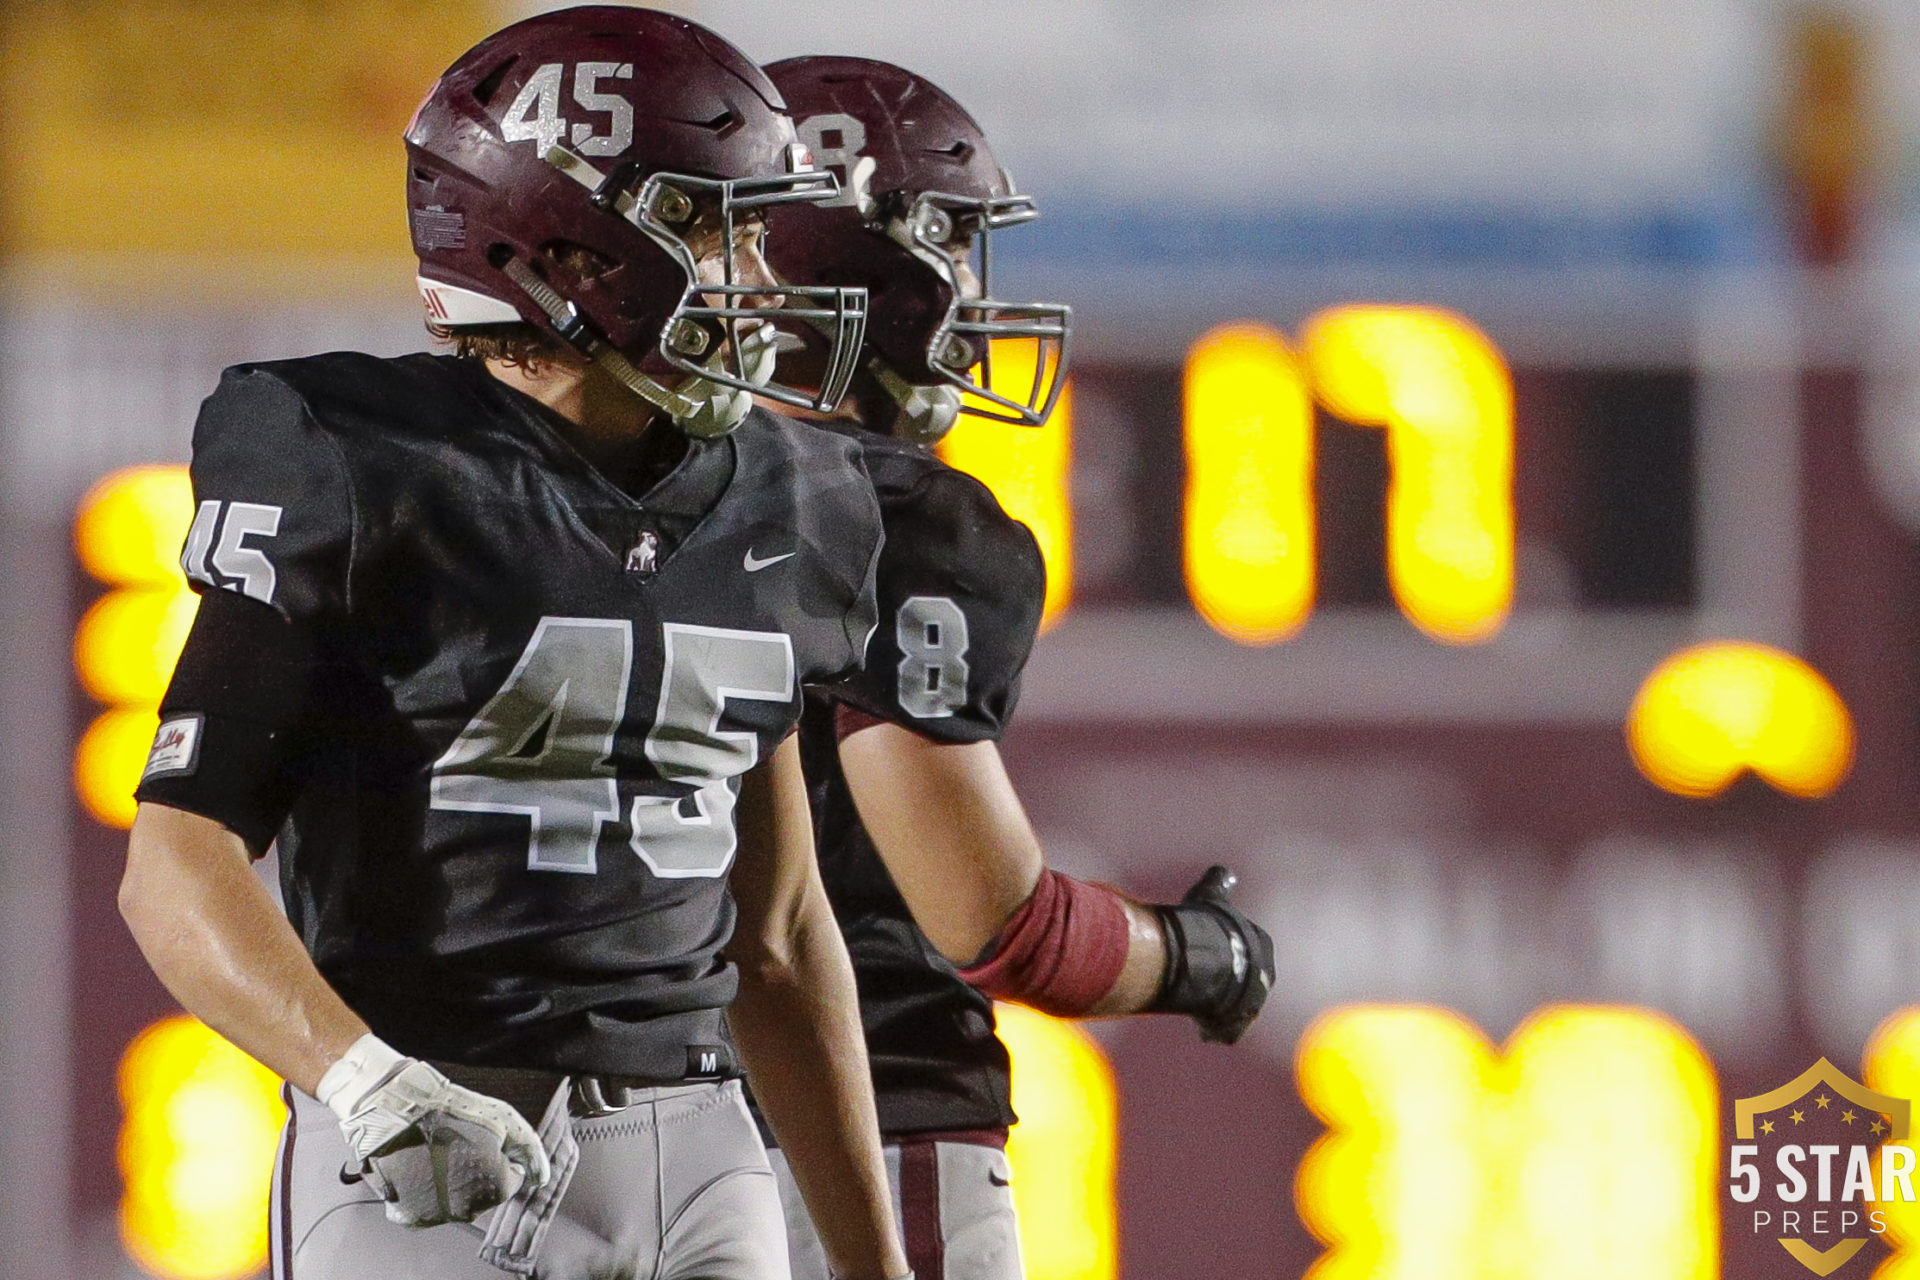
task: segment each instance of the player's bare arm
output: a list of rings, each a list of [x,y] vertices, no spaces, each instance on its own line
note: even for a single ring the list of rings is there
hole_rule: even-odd
[[[893,1218],[850,961],[818,874],[797,739],[789,738],[765,766],[744,778],[738,812],[740,845],[731,880],[740,916],[727,955],[739,969],[740,986],[728,1019],[763,1112],[790,1160],[837,1277],[847,1280],[880,1280],[908,1270]]]
[[[248,848],[239,837],[210,818],[156,804],[141,804],[133,826],[119,898],[121,912],[149,964],[175,998],[202,1021],[301,1090],[314,1095],[322,1077],[369,1030],[322,978],[297,935],[254,873]]]
[[[868,833],[920,927],[940,952],[958,966],[981,959],[1033,894],[1046,868],[1044,854],[994,743],[937,743],[894,724],[878,723],[851,734],[840,743],[841,764]],[[1149,908],[1116,896],[1126,920],[1124,960],[1110,987],[1086,1010],[1089,1017],[1143,1012],[1158,998],[1167,966],[1165,939],[1159,919]]]
[[[413,1227],[468,1220],[524,1186],[538,1187],[551,1176],[547,1156],[531,1126],[506,1104],[455,1086],[424,1063],[401,1056],[376,1038],[324,980],[288,922],[252,871],[252,857],[241,838],[208,817],[145,802],[137,810],[119,897],[122,914],[150,966],[183,1007],[298,1088],[333,1107],[367,1178],[383,1190],[389,1220]],[[440,1161],[419,1158],[425,1150],[402,1136],[421,1124],[443,1135]]]

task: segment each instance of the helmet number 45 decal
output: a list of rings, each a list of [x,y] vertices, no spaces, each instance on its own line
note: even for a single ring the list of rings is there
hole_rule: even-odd
[[[535,141],[541,155],[566,138],[584,157],[605,157],[621,154],[631,146],[634,135],[634,116],[631,102],[621,95],[599,91],[600,81],[611,79],[632,80],[634,72],[632,63],[584,62],[575,65],[572,81],[573,100],[588,112],[610,114],[609,132],[598,134],[593,123],[571,123],[559,114],[565,64],[551,63],[540,66],[525,83],[501,119],[502,135],[506,142]]]

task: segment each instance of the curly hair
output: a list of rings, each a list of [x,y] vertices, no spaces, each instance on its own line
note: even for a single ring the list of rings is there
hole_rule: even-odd
[[[525,369],[530,374],[537,375],[548,366],[586,363],[577,351],[535,325],[522,321],[455,327],[443,325],[428,318],[425,325],[435,341],[451,344],[457,357],[499,361]],[[583,280],[595,280],[613,271],[618,263],[589,247],[558,240],[544,245],[544,251],[553,263]]]
[[[523,322],[516,322],[454,327],[428,320],[425,327],[436,342],[450,344],[458,358],[502,361],[537,375],[549,366],[580,363],[582,358],[575,352],[533,325]]]

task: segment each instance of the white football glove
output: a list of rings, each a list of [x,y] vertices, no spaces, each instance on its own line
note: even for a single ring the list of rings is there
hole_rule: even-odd
[[[550,1165],[552,1175],[543,1186],[527,1182],[501,1205],[486,1225],[486,1235],[479,1252],[481,1260],[499,1269],[523,1276],[535,1275],[535,1257],[541,1251],[579,1159],[579,1147],[571,1127],[569,1108],[572,1081],[564,1079],[550,1100],[537,1131]],[[556,1267],[547,1259],[543,1273],[563,1275],[615,1274],[617,1267]],[[586,1238],[598,1246],[606,1243],[587,1232]]]
[[[359,1040],[323,1076],[315,1095],[336,1114],[365,1181],[384,1197],[387,1219],[400,1225],[422,1227],[467,1220],[508,1198],[524,1185],[539,1188],[552,1176],[548,1158],[532,1126],[511,1105],[454,1084],[426,1062],[403,1056],[370,1033]]]

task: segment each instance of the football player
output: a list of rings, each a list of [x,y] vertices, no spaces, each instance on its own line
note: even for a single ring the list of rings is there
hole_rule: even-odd
[[[1228,900],[1233,877],[1216,866],[1178,904],[1151,906],[1049,869],[995,747],[1012,711],[1044,598],[1044,568],[1034,537],[976,480],[941,463],[929,450],[963,412],[1036,426],[1049,414],[1067,370],[1068,309],[1000,301],[992,295],[991,237],[1035,217],[966,111],[933,84],[890,64],[846,57],[801,57],[766,67],[818,161],[843,175],[838,197],[774,214],[768,257],[782,279],[867,288],[870,322],[841,426],[861,440],[887,532],[879,569],[880,621],[862,673],[810,697],[801,737],[826,885],[854,960],[889,1167],[900,1197],[909,1260],[923,1279],[996,1280],[1021,1274],[1004,1145],[1012,1114],[1007,1051],[995,1037],[991,997],[1011,998],[1063,1017],[1172,1011],[1194,1017],[1206,1039],[1232,1043],[1253,1020],[1273,980],[1271,939]],[[790,1184],[786,1189],[796,1277],[825,1280],[827,1263]],[[1024,338],[1041,348],[1031,378],[992,377],[989,341]],[[812,340],[816,373],[829,369],[824,344]]]
[[[406,133],[410,222],[427,309],[460,354],[384,359],[347,352],[229,369],[195,426],[192,472],[198,505],[182,560],[202,599],[143,779],[120,901],[141,949],[181,1004],[288,1080],[289,1115],[274,1180],[272,1229],[277,1280],[457,1280],[509,1270],[558,1280],[610,1275],[781,1280],[787,1273],[780,1197],[737,1083],[733,1046],[798,1168],[838,1276],[873,1280],[907,1273],[888,1199],[849,966],[817,876],[795,730],[803,686],[853,669],[872,626],[879,515],[852,442],[752,409],[752,393],[825,406],[837,388],[801,392],[770,381],[777,325],[800,326],[851,356],[863,300],[856,290],[779,288],[760,255],[765,210],[833,195],[834,177],[811,166],[771,83],[736,49],[702,27],[661,13],[608,5],[550,13],[503,30],[460,58],[432,90]],[[248,867],[277,840],[284,916]]]

